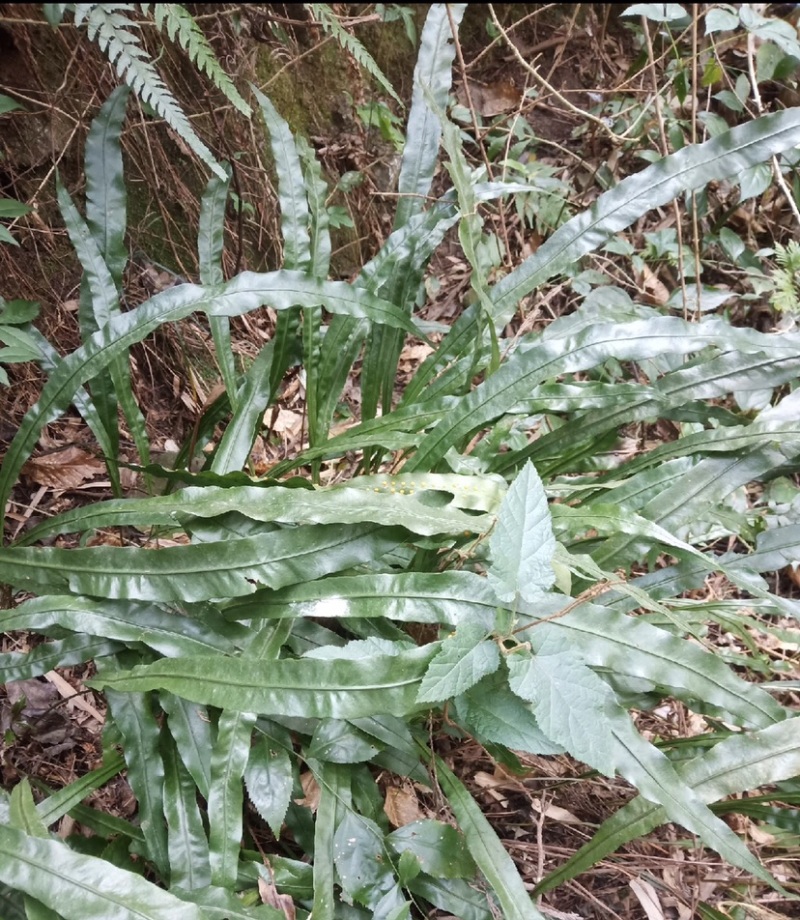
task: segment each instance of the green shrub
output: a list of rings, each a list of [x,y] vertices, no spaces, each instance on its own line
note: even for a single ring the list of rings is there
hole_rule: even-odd
[[[760,333],[712,315],[693,323],[636,303],[615,287],[593,291],[576,312],[515,340],[503,336],[521,301],[657,205],[768,160],[800,143],[799,110],[764,116],[665,158],[621,182],[555,231],[533,256],[493,285],[488,281],[481,202],[532,191],[527,184],[481,181],[464,158],[459,131],[445,116],[454,50],[446,7],[432,6],[421,40],[392,234],[352,284],[327,280],[330,251],[325,180],[307,145],[294,138],[266,95],[255,93],[270,135],[280,195],[285,261],[280,271],[221,276],[222,226],[228,181],[215,176],[206,190],[199,232],[200,283],[172,287],[125,314],[119,310],[126,209],[119,140],[128,90],[118,89],[100,110],[87,143],[85,220],[62,187],[58,199],[84,273],[80,313],[83,345],[64,359],[41,345],[48,381],[6,453],[0,472],[0,504],[7,501],[43,427],[74,404],[95,433],[117,486],[117,403],[123,408],[147,470],[188,486],[172,495],[101,501],[46,520],[0,550],[0,579],[34,596],[2,612],[2,628],[47,636],[32,652],[0,655],[6,682],[93,660],[108,704],[104,766],[36,803],[25,781],[0,802],[0,875],[10,916],[128,918],[283,917],[282,910],[257,902],[256,884],[294,900],[299,916],[405,918],[431,905],[461,918],[541,917],[508,854],[464,785],[432,748],[426,720],[446,707],[450,722],[512,768],[518,751],[546,755],[566,751],[602,774],[623,776],[641,792],[536,890],[541,894],[663,822],[676,821],[736,866],[781,887],[709,805],[730,794],[788,779],[800,771],[800,720],[693,638],[722,615],[746,632],[748,615],[681,596],[717,572],[748,595],[760,615],[797,615],[797,604],[770,592],[760,574],[797,561],[798,523],[765,526],[769,505],[745,521],[728,502],[740,487],[796,471],[800,451],[798,335]],[[230,412],[227,427],[203,473],[149,467],[147,433],[130,385],[127,351],[159,326],[199,311],[209,316]],[[309,447],[257,480],[241,473],[287,368],[299,360],[305,372]],[[429,259],[453,225],[472,268],[473,302],[444,334],[415,316]],[[628,712],[675,696],[722,727],[682,759],[644,739]],[[391,831],[373,767],[441,789],[460,827],[429,819]],[[228,320],[266,305],[280,313],[276,334],[243,375],[233,365]],[[79,803],[123,768],[138,801],[138,822],[111,819]],[[119,527],[171,538],[170,546],[40,546],[42,539]],[[329,436],[336,405],[355,361],[362,357],[363,419],[343,434]],[[617,450],[621,429],[661,418],[672,420],[680,435],[648,452]],[[283,846],[265,865],[243,827],[245,794]],[[430,340],[433,350],[395,401],[398,358],[407,336]],[[68,812],[108,843],[90,854],[46,830]],[[321,464],[359,450],[363,474],[341,484],[321,485]],[[755,414],[722,407],[719,398],[769,390],[765,408]],[[427,203],[442,141],[454,189]],[[755,538],[749,552],[718,553],[717,540],[746,533]],[[312,776],[320,799],[314,814],[302,798],[301,774]],[[433,627],[425,642],[414,623]]]

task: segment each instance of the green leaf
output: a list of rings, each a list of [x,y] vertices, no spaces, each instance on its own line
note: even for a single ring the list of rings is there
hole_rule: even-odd
[[[343,889],[349,897],[368,907],[375,908],[383,896],[393,887],[394,877],[390,862],[386,857],[383,833],[375,822],[358,814],[348,811],[336,830],[334,838],[334,857],[337,873]]]
[[[160,728],[153,714],[151,696],[145,693],[125,694],[112,691],[106,693],[106,698],[115,723],[123,736],[125,757],[128,769],[127,779],[138,801],[139,823],[145,838],[148,854],[163,878],[169,878],[169,860],[166,827],[164,820],[164,767],[160,749]]]
[[[633,5],[626,8],[621,14],[625,16],[642,16],[652,21],[659,22],[670,22],[685,19],[688,15],[686,11],[680,4],[672,3],[643,3]]]
[[[164,660],[136,667],[131,672],[107,673],[93,681],[93,686],[129,691],[163,688],[194,701],[238,711],[308,718],[350,719],[385,713],[404,716],[415,710],[419,684],[435,649],[420,648],[390,656],[381,655],[366,659],[352,660],[283,659],[266,663],[240,658],[232,668],[232,660],[219,655]]]
[[[288,123],[282,118],[269,98],[251,84],[252,89],[259,103],[270,137],[270,141],[278,182],[278,196],[281,213],[281,228],[284,244],[284,268],[307,270],[310,265],[309,213],[303,173],[298,154]]]
[[[0,94],[0,116],[15,110],[24,108],[21,104],[7,95],[3,94]],[[43,4],[44,8],[53,4]]]
[[[203,888],[189,890],[177,887],[172,888],[171,892],[182,900],[198,905],[202,911],[203,920],[286,920],[286,914],[263,903],[256,907],[244,907],[242,898],[231,890],[213,886],[208,886]]]
[[[37,811],[45,827],[49,826],[71,811],[92,792],[99,788],[124,769],[125,763],[122,755],[115,752],[106,752],[103,765],[89,772],[41,801],[37,806]]]
[[[422,209],[426,197],[429,193],[437,162],[441,135],[441,123],[426,101],[424,93],[426,87],[438,107],[445,108],[452,81],[452,66],[455,56],[455,45],[450,19],[457,28],[468,4],[452,4],[448,6],[435,4],[430,7],[421,35],[419,51],[414,71],[414,84],[398,183],[398,191],[401,196],[395,217],[394,228],[399,229],[406,225],[411,217]]]
[[[370,738],[346,721],[329,719],[321,721],[315,730],[306,754],[318,760],[346,764],[365,762],[375,757],[382,749]]]
[[[28,653],[9,652],[0,654],[0,683],[36,677],[58,667],[66,667],[115,653],[122,648],[118,643],[78,634],[67,638],[41,644]]]
[[[413,853],[422,869],[426,874],[439,878],[468,878],[474,875],[476,866],[467,849],[463,835],[446,823],[434,820],[419,820],[395,830],[385,840],[395,853],[403,855]]]
[[[223,286],[208,289],[189,284],[174,287],[159,293],[136,309],[114,317],[82,347],[63,359],[46,384],[36,405],[29,411],[7,451],[0,473],[0,506],[4,506],[12,487],[42,428],[67,408],[80,384],[91,379],[118,356],[127,354],[127,349],[165,322],[176,321],[200,309],[213,315],[242,315],[266,304],[277,310],[284,310],[299,304],[306,307],[322,306],[329,311],[394,324],[413,334],[418,334],[413,324],[399,308],[344,282],[320,281],[299,272],[280,271],[266,274],[243,272]]]
[[[25,204],[15,199],[4,198],[0,198],[0,219],[8,219],[23,216],[31,212],[32,208]]]
[[[682,698],[700,700],[716,708],[723,719],[753,727],[764,727],[785,718],[786,712],[767,692],[737,676],[715,653],[705,651],[696,644],[675,636],[654,626],[641,617],[633,617],[593,604],[584,604],[566,615],[522,633],[519,637],[532,641],[536,650],[548,654],[566,644],[591,667],[603,668],[621,679],[629,678],[639,682],[643,679]]]
[[[349,773],[345,766],[325,762],[316,773],[321,792],[320,802],[317,810],[314,833],[313,900],[312,915],[319,920],[333,920],[335,913],[334,883],[335,879],[335,837],[336,815],[345,792],[349,792]]]
[[[508,920],[543,920],[543,916],[534,905],[511,858],[478,805],[465,787],[439,757],[435,757],[435,775],[450,804],[463,833],[467,848],[494,891],[500,904],[503,916]]]
[[[209,851],[212,883],[222,888],[231,888],[235,885],[238,873],[239,852],[243,827],[243,778],[250,754],[252,733],[256,718],[256,713],[226,710],[220,714],[215,742],[211,755],[211,774],[208,799]],[[278,658],[281,649],[292,630],[292,621],[265,624],[253,634],[243,654],[243,660],[266,664]]]
[[[164,771],[164,814],[167,825],[167,839],[170,869],[171,888],[178,886],[192,890],[210,885],[209,847],[197,802],[197,789],[191,776],[182,761],[172,738],[166,735],[162,738]]]
[[[220,715],[216,740],[211,756],[211,774],[208,803],[209,841],[209,855],[212,884],[224,888],[233,888],[237,877],[239,850],[241,845],[243,796],[242,780],[249,757],[252,732],[257,714],[250,712],[223,711]]]
[[[94,601],[87,598],[49,595],[26,601],[11,610],[0,611],[0,626],[4,631],[31,630],[47,634],[54,626],[80,633],[130,643],[142,642],[168,657],[207,653],[213,650],[232,651],[231,641],[199,621],[155,607],[130,601]]]
[[[514,601],[517,596],[530,603],[551,587],[555,579],[552,563],[555,544],[547,500],[541,480],[532,464],[527,463],[508,491],[501,506],[496,527],[490,538],[492,561],[488,573],[490,583],[501,600]]]
[[[177,521],[189,525],[194,518],[215,518],[234,511],[256,521],[292,524],[356,524],[364,522],[402,526],[414,533],[430,536],[447,533],[460,535],[466,530],[480,532],[494,523],[488,515],[465,514],[458,508],[483,509],[494,504],[501,493],[496,482],[469,477],[432,477],[417,481],[379,477],[362,477],[347,486],[310,490],[274,486],[188,487],[170,495],[144,499],[111,500],[73,511],[54,519],[36,531],[37,539],[59,532],[84,531],[113,526],[162,526],[174,528]],[[425,491],[451,489],[455,496],[449,504],[437,507],[430,505]]]
[[[204,920],[200,908],[186,903],[134,873],[117,868],[106,860],[75,853],[60,841],[31,837],[16,829],[0,825],[0,881],[37,899],[69,920],[165,920]]]
[[[407,887],[411,892],[424,898],[433,904],[446,914],[457,917],[461,920],[494,920],[497,916],[497,905],[489,902],[487,895],[472,883],[461,879],[437,879],[421,874],[409,881]]]
[[[731,863],[745,869],[770,884],[775,881],[726,824],[714,816],[690,787],[682,781],[667,758],[639,735],[625,710],[619,704],[609,686],[577,659],[573,651],[560,651],[528,658],[520,653],[509,657],[510,686],[516,693],[534,703],[534,712],[544,732],[561,743],[574,755],[607,774],[617,770],[648,798],[660,802],[671,819],[699,835],[705,844],[712,847]]]
[[[49,835],[47,829],[38,812],[34,800],[30,784],[27,778],[23,778],[12,790],[10,803],[9,818],[10,825],[19,829],[32,836],[47,839]]]
[[[499,649],[494,641],[486,639],[486,631],[479,626],[464,625],[443,641],[438,652],[431,662],[419,689],[418,702],[439,702],[460,694],[474,685],[483,677],[496,671],[500,663]]]
[[[213,738],[210,718],[204,708],[184,700],[163,690],[159,695],[160,705],[168,715],[167,724],[169,731],[176,743],[182,760],[204,798],[208,799],[210,780],[210,754],[213,744]]]
[[[405,622],[438,623],[449,626],[478,625],[488,632],[492,627],[498,602],[486,579],[470,572],[453,571],[440,573],[402,573],[391,575],[336,576],[319,581],[303,583],[280,591],[256,593],[253,597],[232,603],[226,607],[225,616],[233,619],[248,619],[258,617],[370,618],[379,617]]]
[[[701,188],[711,181],[727,178],[754,164],[766,162],[773,155],[789,149],[800,141],[800,111],[796,108],[758,118],[734,128],[703,144],[688,146],[618,183],[611,191],[603,193],[592,206],[559,228],[539,249],[493,288],[491,295],[495,305],[495,313],[507,321],[522,298],[547,280],[578,261],[582,256],[604,244],[611,235],[624,229],[650,210],[670,202],[684,191]]]
[[[0,550],[0,577],[21,587],[27,585],[42,592],[49,583],[52,590],[120,599],[190,602],[219,597],[233,597],[254,593],[257,583],[276,588],[314,578],[381,556],[403,541],[404,532],[371,525],[332,525],[281,530],[259,536],[211,543],[171,546],[155,552],[139,548],[101,546],[69,550],[54,548],[10,548]]]
[[[711,751],[675,766],[684,784],[694,789],[703,802],[710,803],[727,796],[737,795],[745,791],[781,782],[796,776],[800,768],[800,719],[794,718],[753,733],[734,735],[716,744]],[[603,823],[593,838],[564,864],[544,879],[537,889],[544,892],[558,886],[601,860],[629,841],[645,835],[668,820],[663,807],[640,796],[634,799]]]
[[[619,759],[615,747],[614,738],[605,726],[621,709],[611,688],[573,654],[567,653],[530,656],[521,652],[507,656],[510,689],[518,696],[532,703],[537,722],[546,736],[564,747],[574,756],[608,776],[613,776]]]
[[[294,780],[289,752],[281,745],[262,735],[257,738],[250,751],[244,777],[248,795],[262,818],[267,822],[276,839],[280,838],[281,828],[286,812],[291,800]]]
[[[126,224],[126,192],[123,179],[123,165],[120,140],[130,89],[121,85],[111,93],[98,114],[92,121],[85,148],[86,200],[86,222],[116,286],[120,287],[128,253],[124,243]]]
[[[224,281],[222,262],[224,247],[225,213],[230,183],[229,176],[224,179],[214,176],[209,181],[201,198],[198,228],[198,260],[200,281],[205,285],[221,285]],[[232,408],[236,411],[237,401],[236,372],[230,332],[230,321],[228,317],[217,316],[208,318],[214,342],[216,359]]]
[[[213,462],[213,471],[225,474],[240,469],[247,461],[258,433],[261,429],[264,412],[272,397],[271,372],[273,366],[274,348],[273,342],[268,342],[261,350],[256,358],[246,372],[244,381],[235,400],[236,409],[218,445]]]
[[[528,704],[509,690],[506,674],[504,670],[482,680],[455,701],[462,724],[481,741],[500,744],[510,749],[545,755],[563,753],[563,747],[547,737],[540,727]]]

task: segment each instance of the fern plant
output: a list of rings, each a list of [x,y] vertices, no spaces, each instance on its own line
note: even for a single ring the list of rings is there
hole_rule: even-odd
[[[771,304],[775,310],[795,316],[800,314],[800,246],[795,240],[790,240],[785,247],[778,241],[775,245],[775,259],[779,266],[772,274],[771,280],[774,289],[770,299]]]
[[[521,300],[651,209],[800,143],[798,111],[765,116],[704,144],[685,148],[625,180],[563,225],[527,260],[494,285],[487,276],[480,203],[531,190],[528,184],[489,182],[470,169],[446,112],[454,50],[451,29],[465,9],[434,4],[421,37],[393,233],[353,283],[327,281],[330,251],[324,179],[308,145],[296,140],[266,95],[255,94],[268,128],[278,183],[286,265],[278,271],[223,278],[221,260],[227,179],[210,180],[197,240],[204,271],[199,283],[171,287],[126,314],[115,310],[117,263],[97,211],[97,186],[88,196],[85,226],[63,192],[62,205],[86,274],[85,323],[96,326],[75,353],[46,361],[49,381],[14,438],[0,468],[0,503],[8,499],[43,427],[73,403],[86,413],[83,383],[117,375],[130,347],[161,325],[201,311],[212,321],[229,420],[203,472],[180,470],[147,469],[189,486],[173,495],[99,502],[45,520],[0,550],[0,579],[33,596],[1,612],[3,631],[26,629],[47,637],[33,652],[0,654],[6,681],[92,660],[108,706],[104,763],[68,787],[34,794],[27,780],[0,798],[0,883],[17,916],[188,918],[374,917],[401,920],[436,909],[458,917],[540,920],[543,915],[479,805],[430,740],[430,729],[446,706],[450,732],[476,739],[509,768],[521,770],[526,752],[550,757],[565,751],[601,773],[625,777],[640,793],[536,889],[543,894],[655,825],[674,820],[761,882],[784,890],[711,806],[721,798],[800,774],[800,720],[764,689],[748,681],[699,641],[707,621],[769,630],[753,617],[797,616],[797,603],[772,592],[761,574],[796,560],[800,522],[784,520],[758,534],[746,553],[719,552],[717,534],[739,535],[724,503],[742,485],[798,470],[798,390],[786,392],[800,371],[798,335],[760,333],[712,316],[693,323],[633,302],[620,290],[607,288],[541,331],[506,340],[503,332]],[[415,314],[426,266],[448,229],[457,225],[475,296],[416,371],[397,404],[393,399],[396,362],[406,335],[426,340],[431,329]],[[303,363],[310,445],[257,480],[241,472],[288,366]],[[629,713],[667,698],[679,699],[719,726],[700,753],[686,759],[645,739]],[[277,331],[243,375],[230,363],[228,319],[268,304],[280,314]],[[441,791],[460,829],[422,812],[410,823],[388,820],[383,774]],[[137,821],[110,820],[81,801],[124,767],[138,803]],[[680,426],[677,439],[636,455],[615,450],[622,427],[663,417]],[[354,364],[362,356],[363,420],[330,438],[332,413]],[[728,610],[683,594],[719,573],[747,597],[747,609]],[[67,813],[108,843],[99,856],[47,830]],[[117,132],[104,130],[123,90],[99,114],[97,135],[108,139],[109,188],[122,188]],[[87,545],[83,538],[113,528],[170,541],[156,552],[137,536],[127,546]],[[324,485],[323,463],[360,451],[363,476]],[[772,396],[756,415],[718,405],[730,393],[771,388]],[[442,143],[454,188],[426,206]],[[219,420],[218,406],[197,427],[201,447]],[[40,544],[64,533],[82,537],[75,548]],[[261,818],[246,821],[245,793]]]
[[[131,4],[91,4],[45,4],[45,10],[51,23],[58,24],[67,9],[73,10],[76,27],[86,24],[88,38],[96,42],[120,77],[144,103],[150,106],[186,144],[221,180],[226,178],[225,171],[193,128],[184,111],[164,82],[149,54],[143,46],[138,33],[141,25],[128,15],[135,7]],[[159,29],[165,31],[171,40],[176,40],[188,55],[192,64],[207,75],[217,89],[225,95],[238,110],[249,118],[250,108],[218,61],[208,41],[190,13],[180,4],[143,4],[138,5],[146,13],[152,6],[154,20]]]

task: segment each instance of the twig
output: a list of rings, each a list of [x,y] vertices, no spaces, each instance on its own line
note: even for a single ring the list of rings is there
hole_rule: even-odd
[[[747,42],[747,49],[748,69],[753,95],[759,115],[764,115],[764,108],[758,85],[755,67],[755,34],[748,31]],[[781,189],[798,224],[800,227],[800,211],[788,186],[782,174],[777,156],[773,155],[771,162],[774,176],[777,183]]]
[[[513,630],[511,635],[515,635],[528,629],[560,618],[568,614],[578,607],[604,593],[610,588],[625,584],[624,580],[608,581],[597,583],[583,592],[562,609],[548,616],[529,621]]]
[[[500,23],[495,12],[493,4],[489,4],[488,8],[494,24],[505,40],[519,63],[533,78],[539,85],[545,89],[561,102],[567,109],[580,117],[597,125],[605,134],[618,143],[625,140],[625,135],[617,135],[604,120],[576,106],[539,74],[538,70],[527,61],[509,38],[507,31]]]

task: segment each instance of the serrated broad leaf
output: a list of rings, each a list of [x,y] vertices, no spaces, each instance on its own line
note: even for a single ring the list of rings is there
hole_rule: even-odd
[[[267,737],[261,736],[255,742],[251,748],[244,776],[246,788],[251,801],[263,819],[267,822],[276,838],[280,837],[281,828],[291,797],[294,781],[289,753],[281,745],[271,742]]]
[[[644,796],[661,804],[670,818],[694,833],[734,865],[743,868],[772,885],[777,884],[731,829],[708,809],[691,787],[683,782],[668,759],[637,732],[628,714],[617,701],[611,689],[569,650],[548,655],[526,656],[522,654],[509,656],[510,682],[513,690],[534,703],[534,711],[544,731],[567,748],[573,754],[609,774],[616,770],[637,787]],[[587,711],[593,715],[589,725],[582,722]],[[566,674],[571,674],[572,681],[565,680]]]
[[[737,734],[718,743],[708,752],[675,766],[682,780],[696,792],[704,802],[710,803],[725,797],[790,779],[800,773],[800,719],[795,718],[757,732]],[[550,890],[592,866],[629,841],[645,835],[668,819],[663,807],[639,795],[604,822],[592,838],[564,864],[546,877],[539,887],[540,891]]]
[[[485,678],[456,700],[459,715],[466,727],[481,741],[501,744],[510,749],[545,755],[563,753],[564,749],[543,732],[531,710],[530,705],[509,690],[505,672],[497,672]]]
[[[483,677],[496,671],[500,663],[500,653],[496,643],[486,639],[486,632],[479,626],[463,626],[441,643],[440,649],[431,662],[419,689],[418,702],[439,702],[460,694],[471,687]]]
[[[397,829],[387,837],[387,843],[396,854],[414,853],[422,870],[429,875],[439,878],[468,878],[474,874],[476,866],[466,847],[464,837],[451,825],[435,820],[419,820]]]
[[[608,776],[614,775],[617,762],[613,739],[603,727],[618,704],[612,689],[576,656],[569,653],[530,656],[522,652],[507,656],[510,689],[524,700],[531,702],[538,723],[545,735],[564,747],[574,756]]]
[[[533,465],[528,462],[509,488],[500,507],[497,524],[489,540],[492,562],[488,570],[490,584],[502,601],[513,602],[518,594],[524,601],[533,601],[554,584],[555,576],[552,564],[555,544],[547,498],[540,478]]]

